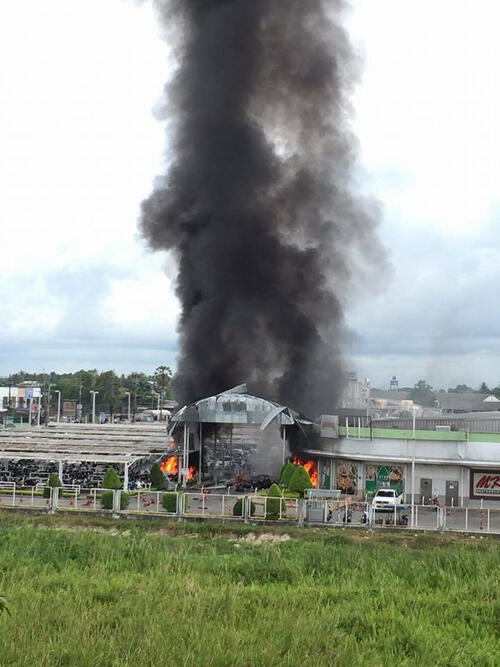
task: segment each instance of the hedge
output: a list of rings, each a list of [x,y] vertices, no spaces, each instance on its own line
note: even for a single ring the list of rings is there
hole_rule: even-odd
[[[242,517],[243,515],[243,498],[239,498],[235,503],[233,507],[233,516]],[[251,500],[250,512],[250,516],[254,516],[256,509],[255,503]]]
[[[113,491],[106,491],[100,496],[101,504],[103,509],[112,510],[113,508]],[[128,493],[122,491],[120,501],[120,509],[125,510],[129,505],[130,501],[130,497]]]
[[[168,512],[173,513],[177,513],[177,501],[178,493],[164,493],[162,499],[162,505],[164,509]]]

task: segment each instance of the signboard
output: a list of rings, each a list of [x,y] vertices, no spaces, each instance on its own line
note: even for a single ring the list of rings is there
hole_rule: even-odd
[[[404,467],[400,465],[388,465],[366,464],[366,470],[365,487],[367,493],[374,493],[379,487],[386,487],[395,488],[401,494],[404,490]]]
[[[321,438],[338,438],[339,422],[339,417],[331,415],[321,415]]]
[[[72,421],[76,420],[77,414],[77,401],[73,399],[64,399],[62,403],[62,416]]]
[[[496,469],[483,470],[471,469],[470,472],[470,497],[474,499],[483,499],[500,500],[500,470]]]

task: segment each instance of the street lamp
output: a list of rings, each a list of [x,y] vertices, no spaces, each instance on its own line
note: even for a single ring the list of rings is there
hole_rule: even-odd
[[[58,394],[57,413],[57,422],[59,425],[60,421],[60,417],[61,399],[61,391],[59,390],[53,390]]]
[[[92,423],[95,424],[95,395],[99,393],[98,391],[90,390],[90,392],[92,395]]]
[[[124,393],[128,396],[128,420],[130,423],[131,415],[131,393],[132,392],[128,391]]]

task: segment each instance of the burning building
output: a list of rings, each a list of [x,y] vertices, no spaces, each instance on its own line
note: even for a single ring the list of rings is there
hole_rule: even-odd
[[[235,479],[240,475],[247,478],[262,474],[277,478],[284,461],[288,457],[287,430],[296,427],[297,416],[288,408],[262,398],[246,393],[246,386],[242,385],[230,390],[198,401],[184,407],[172,417],[170,435],[174,451],[164,463],[165,472],[177,472],[172,459],[182,458],[181,472],[189,479],[190,468],[194,468],[200,482],[218,483]]]
[[[303,418],[290,408],[247,393],[246,385],[241,385],[232,389],[185,406],[172,417],[170,432],[170,451],[161,464],[164,472],[172,477],[180,473],[183,479],[195,479],[201,483],[218,484],[232,481],[240,477],[248,480],[262,474],[278,480],[282,465],[290,456],[294,463],[304,465],[314,486],[319,485],[318,460],[303,452],[321,449],[321,425]]]

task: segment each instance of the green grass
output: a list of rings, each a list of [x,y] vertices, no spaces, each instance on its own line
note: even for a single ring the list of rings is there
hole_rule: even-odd
[[[102,518],[34,516],[28,518],[0,513],[0,594],[7,599],[10,614],[0,614],[0,665],[72,666],[175,665],[342,665],[426,665],[433,666],[498,665],[500,544],[494,540],[405,534],[363,533],[315,529],[255,528],[243,525],[185,524],[161,520],[112,522]],[[289,541],[256,543],[247,536],[252,531],[257,537],[290,535]]]

